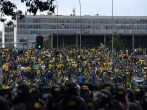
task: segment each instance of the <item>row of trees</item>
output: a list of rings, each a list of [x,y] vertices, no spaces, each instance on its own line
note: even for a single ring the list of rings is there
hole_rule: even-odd
[[[121,35],[114,33],[113,42],[114,48],[117,50],[124,49],[125,48],[124,43],[125,43],[121,37]],[[110,48],[112,47],[112,38],[110,41],[106,42],[106,46]]]

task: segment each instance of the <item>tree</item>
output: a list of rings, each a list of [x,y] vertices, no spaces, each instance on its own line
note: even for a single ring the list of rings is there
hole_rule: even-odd
[[[11,1],[5,0],[0,0],[0,12],[1,16],[0,19],[1,22],[5,22],[6,20],[6,16],[10,16],[12,20],[16,20],[17,16],[20,20],[21,19],[24,17],[25,17],[25,16],[21,10],[17,10],[17,6],[13,3]],[[50,11],[54,13],[55,5],[53,5],[53,1],[55,0],[48,0],[44,1],[40,0],[20,0],[22,1],[20,2],[25,4],[27,8],[27,12],[29,12],[33,14],[34,15],[36,15],[37,11],[43,12],[44,11]],[[11,20],[8,23],[8,25],[12,25],[13,24]]]
[[[114,49],[119,50],[124,49],[124,43],[119,34],[115,33],[114,32],[113,41],[113,45]],[[111,40],[107,42],[107,45],[110,49],[112,46],[112,38]]]
[[[23,45],[23,49],[25,45],[28,46],[27,39],[20,39],[19,42],[21,42]]]

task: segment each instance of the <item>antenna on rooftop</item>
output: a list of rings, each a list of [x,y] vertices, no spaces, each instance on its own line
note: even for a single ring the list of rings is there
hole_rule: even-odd
[[[76,14],[76,11],[75,10],[77,9],[73,8],[73,16],[77,15]]]
[[[25,11],[25,15],[27,15],[27,11]]]

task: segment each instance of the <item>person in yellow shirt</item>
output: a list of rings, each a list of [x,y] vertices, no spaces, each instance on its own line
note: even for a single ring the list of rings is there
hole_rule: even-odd
[[[37,76],[39,76],[41,73],[40,69],[37,68],[36,71]]]
[[[10,64],[6,63],[5,68],[5,72],[8,73],[9,71],[9,65]]]
[[[3,64],[2,67],[2,71],[5,72],[6,64]]]
[[[53,66],[51,63],[49,64],[48,65],[48,69],[50,70]]]
[[[27,72],[31,72],[31,67],[29,66],[25,67],[27,68]]]
[[[41,58],[38,58],[38,62],[40,63],[41,62]]]

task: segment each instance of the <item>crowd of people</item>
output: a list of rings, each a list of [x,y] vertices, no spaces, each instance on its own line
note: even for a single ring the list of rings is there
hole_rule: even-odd
[[[110,110],[112,107],[112,110],[145,110],[146,104],[146,90],[145,86],[147,77],[147,68],[144,60],[135,56],[140,53],[139,52],[143,54],[145,52],[141,49],[133,50],[114,50],[112,55],[111,49],[102,46],[95,48],[68,48],[44,49],[40,50],[34,49],[26,49],[4,48],[0,50],[1,54],[0,62],[3,72],[1,76],[0,85],[1,91],[9,91],[9,95],[7,96],[4,95],[0,97],[0,103],[5,100],[8,103],[5,105],[11,105],[4,108],[8,108],[14,110],[22,109],[22,105],[24,108],[24,110],[42,109],[43,110],[55,110],[59,109],[64,110],[79,110],[83,109],[92,110]],[[135,83],[133,79],[136,77],[143,78],[142,86]],[[46,88],[49,94],[40,95],[40,88]],[[97,90],[95,91],[90,88],[87,85],[97,86]],[[7,97],[11,94],[11,98]],[[47,97],[44,99],[44,95]],[[134,101],[138,100],[139,102]]]

